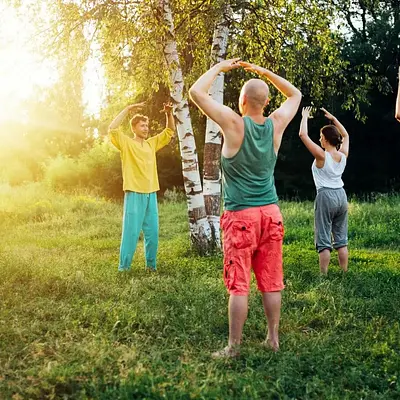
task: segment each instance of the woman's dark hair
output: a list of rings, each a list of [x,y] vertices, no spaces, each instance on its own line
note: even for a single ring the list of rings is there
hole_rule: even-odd
[[[335,125],[327,125],[323,127],[322,127],[320,131],[324,136],[325,138],[331,145],[336,147],[336,149],[339,149],[341,144],[342,144],[342,137],[339,132]]]

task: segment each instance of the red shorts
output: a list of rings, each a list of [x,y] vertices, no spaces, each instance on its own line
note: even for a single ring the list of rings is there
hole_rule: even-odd
[[[282,248],[284,233],[283,220],[279,207],[275,204],[250,208],[238,211],[225,211],[221,218],[221,227],[223,231],[224,269],[224,283],[231,295],[248,295],[250,287],[251,269],[252,267],[256,277],[258,288],[261,292],[270,292],[279,291],[284,288],[283,279],[283,271]]]

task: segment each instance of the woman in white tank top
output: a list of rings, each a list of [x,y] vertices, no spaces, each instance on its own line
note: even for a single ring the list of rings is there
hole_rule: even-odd
[[[299,136],[302,141],[315,159],[312,165],[312,173],[317,191],[315,203],[315,243],[319,256],[320,270],[322,274],[327,274],[332,248],[338,251],[339,264],[343,271],[347,272],[348,262],[347,236],[348,226],[347,196],[343,188],[342,174],[346,166],[349,149],[349,136],[343,125],[329,112],[322,108],[325,115],[333,124],[325,126],[320,130],[320,147],[308,137],[308,118],[310,118],[311,107],[303,108]]]

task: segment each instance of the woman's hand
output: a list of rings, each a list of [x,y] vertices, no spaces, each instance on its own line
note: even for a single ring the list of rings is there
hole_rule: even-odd
[[[310,119],[314,117],[311,114],[312,111],[312,107],[310,106],[308,107],[303,107],[302,112],[302,117],[305,118]]]
[[[325,113],[325,116],[328,120],[333,121],[336,119],[334,116],[325,109],[323,108],[320,109]]]

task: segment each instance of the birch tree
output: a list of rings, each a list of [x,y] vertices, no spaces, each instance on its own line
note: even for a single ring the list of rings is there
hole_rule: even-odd
[[[204,168],[203,175],[204,197],[207,218],[210,225],[212,236],[212,247],[219,249],[221,245],[220,236],[220,213],[221,191],[221,170],[220,166],[221,146],[221,128],[212,120],[207,117],[204,152]],[[229,2],[227,2],[224,7],[220,21],[216,25],[214,32],[210,58],[211,60],[210,64],[211,66],[225,59],[226,55],[229,33],[229,19],[232,12]],[[212,98],[222,104],[223,103],[224,83],[224,74],[220,73],[213,82],[210,91]]]
[[[176,44],[173,18],[169,0],[160,0],[159,5],[167,31],[165,36],[164,53],[170,75],[171,85],[172,83],[171,94],[177,119],[177,126],[182,162],[182,170],[188,209],[190,234],[192,243],[196,247],[200,254],[208,253],[211,239],[211,230],[207,218],[206,213],[195,141],[193,131],[189,110],[188,100],[184,95],[184,81]]]

